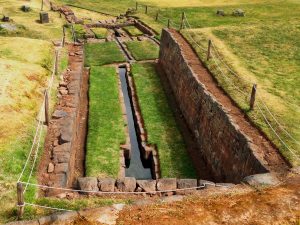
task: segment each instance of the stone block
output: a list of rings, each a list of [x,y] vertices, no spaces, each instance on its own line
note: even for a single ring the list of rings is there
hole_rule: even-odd
[[[243,182],[252,186],[267,185],[275,185],[279,183],[279,181],[275,175],[271,173],[264,173],[262,174],[257,174],[248,176],[244,178],[242,182]]]
[[[81,177],[83,178],[78,178],[78,181],[79,189],[85,191],[99,191],[97,178],[93,177]]]
[[[124,181],[125,187],[125,191],[128,192],[134,192],[136,188],[136,179],[133,177],[125,177]]]
[[[67,177],[65,173],[61,173],[59,174],[51,174],[49,180],[51,180],[55,185],[56,183],[57,187],[65,187],[67,183]]]
[[[59,163],[55,165],[55,168],[54,172],[58,174],[61,173],[67,173],[68,171],[68,163]]]
[[[163,191],[176,190],[177,188],[177,183],[176,178],[161,178],[163,179],[158,179],[157,184],[157,190],[159,191]]]
[[[126,177],[123,179],[118,179],[116,183],[117,188],[119,191],[130,192],[134,192],[136,188],[136,179],[133,177]]]
[[[210,181],[204,180],[200,180],[202,179],[198,180],[198,186],[205,186],[205,188],[208,188],[215,187],[215,183]]]
[[[177,182],[177,188],[179,189],[190,188],[197,187],[197,179],[178,179]]]
[[[152,192],[156,191],[156,180],[137,180],[137,185],[143,190],[141,191],[148,192]]]
[[[73,131],[73,121],[70,117],[66,117],[63,122],[62,125],[60,137],[60,144],[61,144],[65,143],[70,142],[72,141]]]
[[[116,180],[112,178],[98,178],[98,186],[100,191],[107,192],[114,192]]]
[[[65,117],[69,114],[68,113],[62,110],[55,110],[52,116],[54,119],[59,119],[63,117]]]
[[[47,23],[49,23],[49,16],[47,12],[40,12],[40,21],[42,24]]]
[[[68,163],[70,160],[70,153],[68,152],[59,152],[57,151],[53,153],[53,157],[54,157],[53,161],[56,163]]]
[[[70,152],[71,144],[69,143],[66,143],[59,145],[55,147],[54,147],[53,151],[55,155],[56,152]]]
[[[53,163],[49,163],[48,167],[47,172],[50,173],[54,172],[54,164]]]

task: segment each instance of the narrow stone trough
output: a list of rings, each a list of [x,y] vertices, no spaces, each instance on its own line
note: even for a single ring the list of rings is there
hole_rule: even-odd
[[[126,107],[126,111],[127,117],[130,140],[130,152],[129,156],[126,160],[126,164],[125,177],[134,177],[137,179],[152,179],[151,170],[148,163],[144,161],[142,157],[140,148],[140,144],[138,143],[138,139],[135,124],[133,112],[134,111],[133,106],[132,100],[131,100],[129,92],[130,92],[128,85],[127,71],[126,67],[119,67],[119,75],[121,83],[122,90],[124,98],[124,102]]]

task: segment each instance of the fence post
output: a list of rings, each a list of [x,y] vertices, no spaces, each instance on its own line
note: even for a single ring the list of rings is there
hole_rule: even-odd
[[[180,30],[183,29],[184,21],[185,16],[185,12],[182,12],[182,16],[181,21]]]
[[[63,36],[62,47],[66,46],[65,45],[65,39],[66,31],[64,25],[63,27]]]
[[[149,13],[148,12],[148,6],[146,4],[145,9],[145,14]]]
[[[159,13],[157,11],[155,21],[159,20],[158,19]]]
[[[251,95],[250,102],[250,109],[252,110],[254,107],[255,100],[256,94],[257,85],[255,84],[253,84]]]
[[[138,9],[138,2],[136,2],[136,12]]]
[[[167,27],[170,28],[170,19],[168,19]]]
[[[17,184],[17,199],[18,213],[18,217],[19,221],[23,216],[24,212],[24,199],[23,188],[23,184],[19,182]]]
[[[57,76],[58,72],[58,50],[56,50],[55,53],[55,73]]]
[[[210,39],[208,42],[207,58],[207,60],[208,62],[211,56],[211,46],[212,42]]]
[[[44,0],[42,0],[41,7],[41,11],[43,11]]]
[[[47,88],[44,93],[45,101],[45,123],[48,127],[49,125],[49,98]]]

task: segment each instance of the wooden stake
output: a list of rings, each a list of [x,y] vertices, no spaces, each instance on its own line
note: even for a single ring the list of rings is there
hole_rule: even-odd
[[[255,100],[256,94],[257,85],[255,84],[253,84],[251,95],[250,102],[250,109],[252,110],[254,107]]]
[[[24,199],[23,188],[23,184],[19,182],[17,184],[17,196],[18,214],[18,218],[19,220],[22,219],[24,212]]]
[[[66,46],[65,45],[65,41],[66,31],[64,25],[63,27],[63,34],[62,47]]]
[[[148,12],[148,6],[146,4],[145,9],[145,14],[149,13]]]
[[[158,19],[159,13],[157,11],[155,20],[157,21]]]
[[[48,92],[46,89],[44,93],[45,97],[45,123],[48,127],[49,125],[49,101]]]
[[[180,30],[183,29],[184,24],[185,12],[182,12],[181,24],[180,29]]]
[[[212,42],[210,39],[208,42],[207,58],[207,60],[208,62],[211,56],[211,46]]]
[[[170,28],[170,19],[168,19],[167,27]]]
[[[41,11],[43,11],[44,1],[45,0],[42,0],[41,7]]]
[[[136,2],[136,10],[138,10],[138,2]]]
[[[58,72],[58,52],[56,49],[55,54],[55,73],[57,76]]]

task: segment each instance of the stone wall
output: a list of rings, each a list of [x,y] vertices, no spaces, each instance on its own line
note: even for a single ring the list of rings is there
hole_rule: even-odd
[[[69,63],[67,72],[62,75],[58,90],[58,100],[48,128],[45,143],[45,150],[40,165],[40,171],[43,171],[39,183],[45,185],[57,187],[72,187],[72,183],[74,182],[76,146],[78,145],[78,141],[80,134],[79,127],[80,93],[82,83],[83,61],[83,46],[69,46]],[[46,190],[46,195],[52,195],[58,192],[54,190]]]
[[[196,78],[195,71],[188,65],[187,61],[182,53],[181,47],[176,40],[168,30],[164,29],[162,33],[161,44],[159,58],[159,64],[165,72],[161,75],[167,77],[176,100],[178,107],[182,114],[189,128],[197,140],[197,144],[201,150],[204,158],[209,167],[211,167],[215,180],[221,182],[233,182],[238,183],[245,177],[252,174],[262,173],[267,171],[263,164],[253,153],[250,140],[241,132],[228,113],[217,100],[208,92],[203,84]]]

